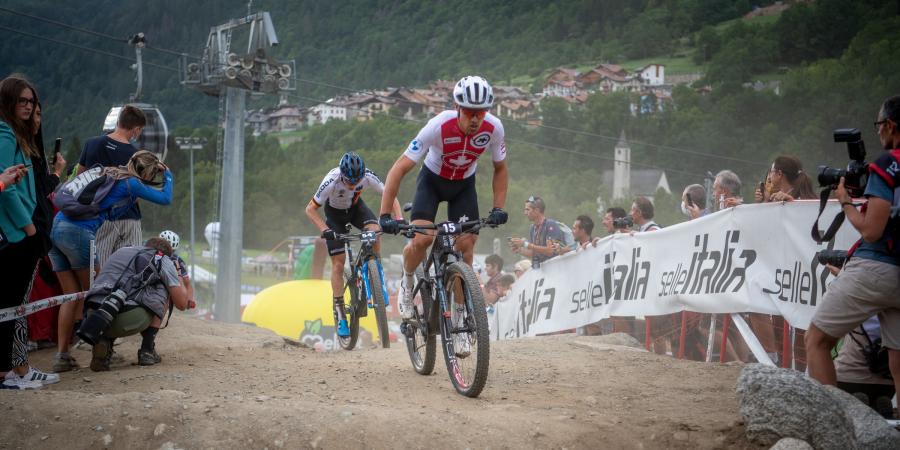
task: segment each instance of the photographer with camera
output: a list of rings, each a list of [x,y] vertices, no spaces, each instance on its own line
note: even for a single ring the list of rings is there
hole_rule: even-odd
[[[836,372],[830,353],[837,340],[877,313],[880,320],[883,344],[889,351],[889,366],[896,388],[900,383],[900,249],[896,240],[898,233],[897,218],[891,219],[891,207],[900,203],[900,110],[900,96],[894,96],[884,102],[879,112],[875,127],[883,148],[890,151],[883,154],[872,164],[864,163],[865,151],[857,130],[839,130],[835,132],[835,140],[847,142],[852,161],[845,172],[825,167],[820,170],[819,180],[821,184],[832,186],[841,205],[841,211],[862,237],[848,253],[848,258],[837,278],[829,285],[821,304],[817,307],[806,335],[806,345],[809,375],[823,384],[837,385]],[[867,200],[859,211],[852,202],[851,194],[863,193]],[[863,184],[866,188],[860,193]]]
[[[602,223],[609,234],[628,232],[633,225],[633,221],[623,208],[617,207],[612,207],[607,209],[602,221]]]
[[[159,328],[153,328],[152,323],[160,323],[170,308],[170,303],[181,311],[193,307],[173,256],[175,252],[165,238],[155,237],[148,240],[144,247],[124,247],[113,253],[102,268],[85,300],[86,316],[77,332],[78,336],[93,346],[90,368],[94,371],[109,371],[114,339],[141,333],[143,338],[141,347],[138,351],[139,365],[152,365],[161,361],[155,350],[155,335]]]

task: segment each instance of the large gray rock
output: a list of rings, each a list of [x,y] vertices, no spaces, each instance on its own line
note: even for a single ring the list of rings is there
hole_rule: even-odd
[[[802,440],[797,439],[793,438],[782,438],[773,446],[768,450],[814,450],[812,446],[808,443]]]
[[[833,386],[824,386],[799,372],[758,364],[746,365],[739,378],[737,390],[740,402],[740,411],[745,420],[748,438],[766,445],[779,441],[775,448],[784,450],[800,444],[794,441],[786,441],[780,438],[793,438],[801,440],[817,449],[869,449],[876,450],[900,449],[900,433],[890,426],[880,415],[851,395]]]
[[[834,386],[824,386],[847,413],[853,425],[857,448],[863,449],[884,450],[900,449],[900,433],[888,424],[882,416],[850,394]]]
[[[782,438],[791,437],[805,441],[817,449],[847,450],[857,448],[853,422],[841,404],[830,391],[817,382],[796,371],[758,364],[751,364],[744,367],[738,380],[737,391],[740,404],[740,413],[745,418],[747,438],[765,445],[771,445]]]

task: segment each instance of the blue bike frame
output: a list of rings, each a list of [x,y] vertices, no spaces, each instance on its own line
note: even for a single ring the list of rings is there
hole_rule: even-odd
[[[381,279],[381,287],[385,306],[390,306],[385,280],[383,273],[383,268],[379,258],[374,258],[364,261],[359,270],[361,271],[360,276],[364,283],[366,299],[367,299],[367,304],[370,309],[374,307],[372,300],[372,292],[370,279],[369,275],[368,264],[374,260],[378,271],[378,274]]]

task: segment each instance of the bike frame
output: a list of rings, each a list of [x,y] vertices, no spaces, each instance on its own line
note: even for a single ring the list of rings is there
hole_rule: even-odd
[[[347,255],[347,260],[351,262],[351,270],[352,274],[346,285],[349,289],[353,283],[358,279],[362,279],[364,288],[365,301],[369,308],[373,307],[371,282],[369,275],[368,266],[373,260],[378,270],[378,273],[381,278],[382,292],[386,307],[390,305],[386,287],[384,280],[383,267],[379,257],[374,253],[375,232],[367,231],[360,234],[358,239],[361,243],[360,251],[354,260],[352,250],[350,245],[351,239],[344,239],[345,252]]]
[[[445,293],[443,282],[444,274],[444,267],[455,262],[462,260],[462,254],[454,249],[455,239],[454,235],[438,233],[432,246],[428,257],[423,267],[424,276],[418,282],[413,293],[413,297],[420,292],[424,285],[428,285],[432,292],[431,302],[423,302],[423,315],[426,319],[426,323],[416,323],[415,325],[425,329],[427,335],[435,335],[440,328],[437,313],[442,311],[446,316],[450,310]],[[446,336],[441,335],[446,343],[450,337],[450,330]],[[430,276],[430,269],[434,268],[434,276]],[[465,294],[467,303],[470,303],[467,292]],[[471,304],[467,305],[471,309]]]

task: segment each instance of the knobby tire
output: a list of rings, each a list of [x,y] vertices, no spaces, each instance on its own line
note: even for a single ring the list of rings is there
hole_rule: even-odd
[[[421,375],[429,375],[433,372],[436,360],[436,337],[435,330],[431,330],[431,333],[425,334],[422,328],[416,328],[414,336],[410,337],[404,335],[406,340],[407,348],[414,370]],[[439,308],[432,303],[432,297],[429,284],[423,284],[419,292],[420,297],[423,305],[427,304],[433,308]],[[422,316],[419,312],[419,308],[415,308],[415,316],[420,323],[426,323],[430,318]],[[418,279],[424,279],[424,271],[420,268],[415,272]],[[424,315],[424,307],[422,310]]]
[[[359,332],[359,313],[358,309],[360,302],[360,297],[356,280],[351,280],[352,276],[351,270],[344,269],[344,276],[345,283],[350,294],[350,298],[349,303],[345,298],[344,305],[344,310],[350,332],[350,336],[346,337],[336,337],[341,348],[345,350],[353,350],[357,344]],[[337,331],[339,324],[335,322],[335,333],[337,336]]]
[[[382,347],[385,348],[390,348],[390,333],[388,328],[385,299],[383,293],[383,281],[379,273],[376,259],[372,259],[368,261],[368,273],[373,305],[374,307],[378,331]]]
[[[470,341],[473,353],[464,358],[456,357],[452,336],[450,343],[444,342],[444,357],[450,379],[457,392],[467,397],[475,398],[481,393],[486,384],[489,368],[490,351],[488,321],[482,292],[476,276],[471,267],[463,262],[456,262],[446,267],[444,288],[446,292],[448,306],[451,310],[451,318],[455,304],[452,290],[458,281],[466,291],[462,293],[466,299],[466,306],[467,314],[466,323],[469,328],[474,327],[474,331],[469,332],[470,336],[475,335],[474,343]],[[462,374],[461,365],[466,366],[474,359],[475,368],[470,373]],[[442,326],[452,330],[452,319],[441,317]]]

